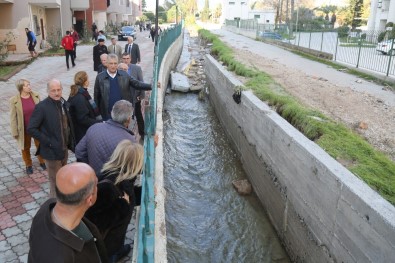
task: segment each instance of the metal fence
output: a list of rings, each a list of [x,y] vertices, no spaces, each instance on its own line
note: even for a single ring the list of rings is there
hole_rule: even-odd
[[[254,20],[242,20],[237,23],[239,29],[248,31],[255,30],[257,38],[268,37],[274,36],[267,33],[275,33],[281,36],[282,39],[277,41],[287,42],[293,45],[332,54],[335,61],[341,62],[355,67],[385,74],[387,76],[395,77],[395,45],[394,40],[395,31],[361,31],[349,32],[331,28],[325,29],[314,26],[303,25],[298,28],[294,25],[291,26],[293,31],[286,25],[259,24]],[[377,45],[388,40],[388,46],[393,48],[383,49],[384,54],[376,49],[382,49]],[[234,20],[226,20],[225,24],[228,26],[235,26]],[[392,54],[389,50],[393,49]]]
[[[154,238],[155,200],[154,191],[155,159],[155,153],[154,138],[156,127],[157,93],[158,77],[161,63],[165,54],[170,46],[181,34],[183,24],[181,23],[171,29],[163,31],[159,36],[155,49],[153,83],[151,95],[149,100],[149,104],[145,109],[145,132],[146,134],[144,142],[144,167],[143,176],[141,177],[142,189],[142,193],[138,231],[138,242],[137,263],[154,263],[154,247],[155,249]]]

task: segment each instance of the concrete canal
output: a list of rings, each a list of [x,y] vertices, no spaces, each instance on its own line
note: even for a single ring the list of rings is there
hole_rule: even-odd
[[[241,196],[235,191],[232,185],[233,180],[246,178],[240,162],[232,149],[208,99],[203,101],[198,99],[198,95],[193,93],[183,94],[174,92],[170,95],[166,96],[164,110],[164,181],[167,194],[165,206],[166,213],[167,245],[168,262],[290,262],[257,197],[253,195],[247,197]]]

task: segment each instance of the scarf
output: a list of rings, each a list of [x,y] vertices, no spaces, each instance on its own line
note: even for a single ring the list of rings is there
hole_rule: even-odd
[[[102,120],[102,115],[101,117],[99,109],[87,90],[88,89],[82,88],[84,87],[79,87],[78,92],[79,93],[83,95],[88,102],[89,102],[93,109],[96,120]]]

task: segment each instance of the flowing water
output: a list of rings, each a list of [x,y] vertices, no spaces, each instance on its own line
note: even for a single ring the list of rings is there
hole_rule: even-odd
[[[231,184],[233,180],[246,178],[241,164],[232,148],[208,100],[202,101],[198,99],[198,95],[193,93],[183,94],[173,92],[165,98],[164,129],[165,133],[164,164],[165,168],[164,175],[167,194],[165,206],[166,212],[167,244],[168,262],[194,263],[219,262],[290,262],[257,197],[253,195],[246,197],[238,195]]]

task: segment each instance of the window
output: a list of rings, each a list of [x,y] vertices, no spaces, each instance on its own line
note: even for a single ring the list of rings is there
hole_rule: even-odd
[[[235,2],[229,2],[229,5],[235,5]]]
[[[269,23],[269,20],[266,20],[266,23]]]
[[[241,5],[244,5],[245,3],[246,2],[241,2]]]
[[[40,35],[41,33],[40,25],[39,25],[37,16],[35,15],[33,15],[33,20],[35,32],[35,35]]]
[[[254,15],[254,19],[259,19],[260,17],[260,15]]]

